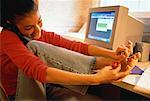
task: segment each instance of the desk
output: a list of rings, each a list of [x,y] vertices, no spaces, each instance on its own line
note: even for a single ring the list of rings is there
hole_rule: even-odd
[[[145,92],[145,90],[141,88],[139,89],[138,90],[133,81],[128,82],[130,83],[125,82],[121,81],[123,82],[114,83],[112,84],[122,88],[130,91],[138,94],[146,97],[150,98],[150,92]],[[142,68],[140,69],[145,69],[145,67],[149,66],[150,68],[150,62],[140,62],[136,65]],[[134,77],[132,78],[139,77],[140,77],[140,75],[128,75],[128,77]]]
[[[130,81],[129,83],[125,82],[121,81],[123,82],[113,83],[113,85],[114,85],[122,88],[130,91],[138,94],[146,97],[150,98],[150,91],[149,93],[145,93],[144,89],[140,89],[140,90],[135,89],[135,85],[134,81]],[[69,34],[63,35],[64,37],[70,39],[71,40],[75,40],[83,42],[83,40],[85,36],[84,34],[78,33],[70,33],[70,36]],[[144,70],[146,68],[144,67],[150,66],[150,62],[138,62],[137,66],[142,67],[140,68]],[[140,78],[140,75],[128,75],[128,78],[136,78],[136,77]]]

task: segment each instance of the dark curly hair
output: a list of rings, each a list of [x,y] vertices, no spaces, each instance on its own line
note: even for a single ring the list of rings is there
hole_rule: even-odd
[[[35,1],[36,0],[1,0],[1,11],[0,22],[0,26],[5,27],[5,26],[7,23],[7,21],[14,22],[17,16],[18,17],[22,17],[31,12],[31,11],[35,11],[38,10],[38,6]]]

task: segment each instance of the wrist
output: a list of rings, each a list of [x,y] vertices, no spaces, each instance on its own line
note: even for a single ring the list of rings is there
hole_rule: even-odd
[[[108,56],[113,59],[114,59],[114,57],[116,53],[117,52],[111,51],[110,51]]]
[[[96,72],[96,74],[92,74],[91,78],[92,76],[91,81],[92,86],[93,85],[97,85],[101,84],[102,80],[100,76],[100,74],[99,76]]]

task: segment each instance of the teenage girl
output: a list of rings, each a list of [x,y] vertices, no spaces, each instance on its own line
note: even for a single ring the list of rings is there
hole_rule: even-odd
[[[62,37],[58,35],[53,32],[48,32],[41,29],[42,25],[42,21],[38,8],[38,0],[2,0],[1,3],[1,27],[3,27],[2,31],[0,35],[1,46],[0,49],[0,57],[1,82],[8,96],[14,96],[16,93],[17,82],[18,70],[19,69],[24,72],[25,75],[41,82],[44,83],[64,84],[71,85],[98,85],[102,83],[108,83],[116,81],[126,76],[129,72],[130,71],[120,72],[121,67],[120,63],[114,70],[112,66],[106,66],[99,70],[94,74],[81,74],[73,73],[61,70],[54,68],[50,68],[45,64],[37,57],[30,52],[25,45],[28,41],[25,37],[29,38],[30,39],[41,41],[61,47],[74,51],[87,55],[94,56],[103,56],[111,58],[117,60],[122,60],[126,58],[130,52],[130,47],[127,47],[123,46],[118,48],[116,52],[99,47],[96,46],[83,43],[74,41],[71,41]],[[136,54],[134,59],[132,58],[131,60],[137,59],[138,57]],[[126,54],[117,54],[122,51]],[[107,62],[105,61],[97,61],[100,63]]]

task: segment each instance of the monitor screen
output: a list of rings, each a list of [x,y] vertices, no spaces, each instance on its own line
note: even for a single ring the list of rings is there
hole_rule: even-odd
[[[110,43],[112,34],[112,30],[115,17],[115,11],[108,11],[106,12],[91,12],[90,15],[89,29],[88,36],[86,36],[90,39],[92,39],[105,42],[108,43]]]

